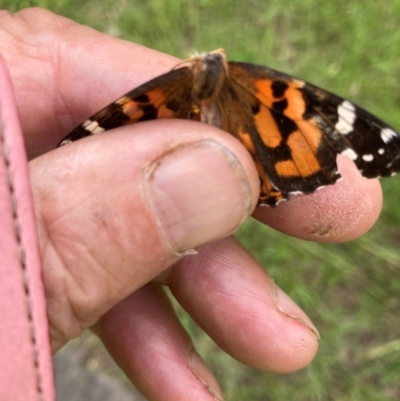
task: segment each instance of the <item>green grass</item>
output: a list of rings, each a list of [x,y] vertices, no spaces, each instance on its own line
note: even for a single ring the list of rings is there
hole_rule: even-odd
[[[400,239],[400,179],[384,180],[385,204],[380,220],[366,236],[350,243],[338,245],[318,244],[293,239],[249,220],[237,235],[246,248],[265,266],[279,285],[307,311],[321,333],[320,351],[310,366],[295,374],[280,376],[260,373],[233,361],[216,347],[183,312],[179,311],[186,328],[193,335],[196,345],[217,376],[229,401],[250,400],[334,400],[387,401],[400,399],[400,254],[398,250]],[[230,59],[264,64],[310,81],[356,102],[399,129],[400,121],[400,0],[363,1],[359,0],[340,0],[333,2],[314,0],[291,1],[233,0],[225,3],[208,0],[89,1],[64,0],[0,1],[2,8],[14,10],[30,5],[39,5],[101,30],[183,58],[194,50],[209,50],[224,47]]]

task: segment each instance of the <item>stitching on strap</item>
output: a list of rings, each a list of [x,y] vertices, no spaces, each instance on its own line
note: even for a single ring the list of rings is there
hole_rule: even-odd
[[[9,150],[5,141],[4,132],[4,126],[0,118],[0,146],[2,149],[2,155],[5,165],[8,178],[8,188],[10,195],[12,211],[12,216],[14,223],[14,233],[19,249],[19,262],[23,276],[23,283],[22,283],[25,295],[27,317],[30,327],[30,339],[32,346],[34,366],[36,375],[36,388],[39,401],[44,401],[44,396],[40,366],[39,351],[33,315],[33,303],[30,288],[29,273],[27,267],[26,256],[26,252],[23,245],[22,237],[22,233],[18,209],[18,203],[16,197],[13,175],[11,169],[11,161],[9,155]]]

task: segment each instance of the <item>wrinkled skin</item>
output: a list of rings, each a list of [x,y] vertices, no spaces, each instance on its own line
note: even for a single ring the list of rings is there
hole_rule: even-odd
[[[258,198],[258,177],[250,157],[241,144],[227,133],[197,122],[169,120],[148,122],[121,128],[51,151],[62,137],[86,117],[131,89],[173,67],[178,61],[173,57],[105,35],[44,10],[27,9],[13,15],[5,11],[0,11],[0,50],[10,71],[28,152],[42,258],[53,352],[91,326],[130,379],[151,400],[215,400],[223,397],[215,378],[194,349],[191,340],[177,319],[162,286],[169,286],[176,299],[219,346],[239,361],[263,371],[282,373],[295,371],[307,365],[315,355],[318,345],[318,334],[308,317],[283,291],[278,288],[259,265],[230,234],[253,212]],[[273,209],[256,209],[252,215],[261,222],[295,237],[322,242],[348,241],[365,233],[377,219],[381,206],[381,192],[378,180],[364,180],[349,160],[340,157],[339,166],[344,180],[309,196],[300,196]]]

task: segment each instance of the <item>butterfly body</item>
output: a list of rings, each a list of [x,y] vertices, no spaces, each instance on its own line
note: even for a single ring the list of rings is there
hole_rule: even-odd
[[[260,178],[260,194],[259,205],[274,206],[292,194],[310,193],[326,185],[333,184],[340,178],[336,163],[336,154],[343,154],[351,158],[364,176],[370,178],[392,175],[400,170],[400,136],[391,128],[364,110],[350,102],[305,82],[265,67],[240,62],[228,62],[222,49],[181,62],[175,69],[140,86],[95,114],[75,129],[61,142],[59,146],[81,138],[123,125],[153,119],[176,118],[195,120],[216,126],[230,133],[243,143],[254,159]]]

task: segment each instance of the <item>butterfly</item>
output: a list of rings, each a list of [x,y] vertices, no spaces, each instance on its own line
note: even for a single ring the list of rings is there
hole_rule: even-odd
[[[172,70],[138,87],[93,115],[76,128],[57,145],[62,146],[73,141],[127,124],[156,119],[174,118],[201,121],[225,130],[242,142],[252,156],[260,178],[260,189],[259,206],[275,206],[293,194],[307,194],[338,181],[341,176],[337,169],[336,158],[338,154],[346,155],[353,161],[364,177],[373,178],[393,175],[400,170],[400,136],[395,130],[353,103],[313,85],[266,67],[240,62],[228,62],[223,49],[196,56],[179,64]]]

